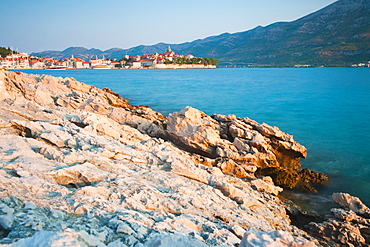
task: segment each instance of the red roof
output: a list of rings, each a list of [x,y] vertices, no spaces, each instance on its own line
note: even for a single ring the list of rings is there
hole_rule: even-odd
[[[76,62],[83,62],[85,61],[79,58],[75,57],[74,58]]]

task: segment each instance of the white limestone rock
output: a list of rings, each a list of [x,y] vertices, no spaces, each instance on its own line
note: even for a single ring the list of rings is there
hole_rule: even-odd
[[[179,112],[170,114],[167,119],[167,131],[172,138],[181,143],[189,147],[206,153],[214,157],[215,150],[218,144],[224,142],[220,139],[220,135],[216,121],[202,112],[194,108],[188,106],[184,108]]]
[[[96,182],[100,181],[104,179],[109,179],[110,175],[110,174],[103,171],[97,168],[92,164],[91,164],[87,162],[86,163],[68,167],[57,170],[53,172],[52,171],[52,175],[55,180],[58,184],[65,185],[72,184],[89,183]]]
[[[251,181],[252,186],[258,190],[259,191],[263,191],[276,195],[277,195],[284,190],[281,187],[275,186],[271,178],[272,177],[262,177],[264,178],[255,179]]]
[[[13,228],[12,227],[14,221],[14,217],[11,215],[1,215],[0,218],[0,227],[5,230],[9,230]]]
[[[290,233],[282,231],[275,231],[267,233],[254,229],[249,229],[244,235],[243,239],[240,244],[240,247],[270,247],[274,246],[281,247],[286,246],[309,247],[313,247],[317,246],[317,245],[304,239],[298,239],[293,237]]]
[[[64,230],[66,231],[60,232],[55,232],[41,231],[37,232],[34,236],[28,238],[22,239],[12,244],[11,247],[26,247],[35,246],[56,247],[60,246],[71,247],[85,247],[92,246],[101,247],[105,247],[106,245],[84,231],[80,232],[75,232],[69,229]]]
[[[205,243],[194,238],[184,236],[180,235],[166,234],[160,234],[152,236],[149,240],[148,238],[147,242],[141,247],[174,247],[172,246],[181,247],[190,247],[188,246],[197,247],[206,247],[210,246],[206,244]]]

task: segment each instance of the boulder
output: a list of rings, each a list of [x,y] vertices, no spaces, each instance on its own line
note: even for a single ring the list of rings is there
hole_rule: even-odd
[[[220,143],[222,145],[223,140],[220,139],[220,134],[218,128],[217,122],[202,112],[194,108],[190,107],[186,107],[180,111],[181,112],[169,114],[167,121],[167,126],[166,130],[171,138],[171,140],[183,146],[196,153],[205,154],[205,155],[213,158],[217,157],[216,152],[217,145]]]
[[[232,115],[227,116],[218,114],[210,117],[198,110],[188,106],[184,108],[179,112],[170,114],[167,119],[166,124],[166,129],[169,140],[179,145],[184,149],[190,152],[202,155],[215,160],[212,165],[219,167],[223,173],[233,174],[238,177],[253,177],[255,171],[257,176],[271,176],[276,184],[283,187],[293,188],[297,186],[309,190],[314,191],[313,185],[327,183],[327,175],[314,172],[307,169],[302,170],[300,162],[300,158],[305,158],[307,155],[306,148],[295,141],[292,136],[281,131],[279,128],[265,124],[260,124],[248,118],[239,119]]]
[[[362,202],[358,197],[351,196],[350,194],[346,193],[334,193],[332,196],[333,201],[337,204],[344,208],[344,209],[353,211],[354,212],[360,216],[367,218],[370,218],[370,209],[364,204]]]

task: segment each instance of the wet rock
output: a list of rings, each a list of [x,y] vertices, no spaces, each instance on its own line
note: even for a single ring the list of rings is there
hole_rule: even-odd
[[[258,176],[268,176],[272,177],[276,185],[288,188],[292,188],[296,187],[300,180],[299,179],[299,175],[297,171],[295,170],[289,170],[278,168],[270,168],[268,169],[258,170],[257,172]]]
[[[316,192],[316,189],[312,188],[316,185],[324,184],[328,182],[329,179],[327,175],[322,173],[315,172],[311,170],[307,169],[301,169],[303,170],[299,171],[300,182],[305,190],[314,191]]]
[[[334,202],[341,206],[341,209],[333,208],[331,211],[334,217],[331,217],[321,223],[312,222],[307,226],[312,235],[317,237],[326,243],[331,243],[331,246],[338,244],[342,246],[369,246],[370,242],[369,233],[370,221],[367,217],[368,207],[361,202],[361,200],[346,193],[334,193],[332,197]]]
[[[322,237],[325,241],[329,242],[333,242],[345,246],[367,246],[365,238],[361,235],[361,231],[356,227],[353,226],[349,223],[339,222],[334,220],[329,220],[319,224],[314,222],[309,224],[310,231],[316,233],[318,237]]]

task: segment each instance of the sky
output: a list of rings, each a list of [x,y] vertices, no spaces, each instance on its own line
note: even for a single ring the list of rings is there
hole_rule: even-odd
[[[249,30],[259,25],[264,26],[280,21],[292,21],[318,10],[336,1],[333,0],[216,0],[95,0],[0,0],[1,11],[0,18],[0,46],[16,49],[20,52],[30,53],[51,50],[61,51],[72,46],[77,47],[96,48],[102,50],[113,48],[120,48],[125,49],[140,45],[152,45],[161,42],[177,44],[191,41],[225,33],[234,33]]]

